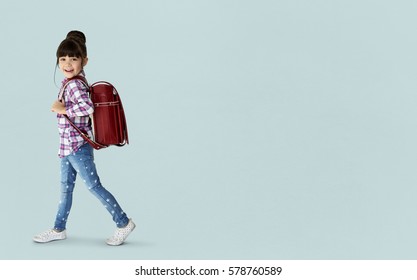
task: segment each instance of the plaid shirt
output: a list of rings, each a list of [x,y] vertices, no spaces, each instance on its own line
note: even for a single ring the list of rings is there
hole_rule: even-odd
[[[67,115],[74,124],[83,131],[92,137],[92,129],[89,115],[93,113],[94,110],[92,102],[89,96],[88,89],[79,79],[73,79],[67,85],[63,93]],[[67,120],[62,114],[57,114],[59,135],[60,135],[60,145],[58,155],[61,159],[62,158],[76,152],[86,142]],[[61,87],[60,94],[63,86],[68,82],[68,79],[64,79]],[[83,70],[79,75],[84,76]]]

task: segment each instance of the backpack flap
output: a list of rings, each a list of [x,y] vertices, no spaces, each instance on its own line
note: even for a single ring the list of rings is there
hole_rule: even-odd
[[[127,125],[121,100],[117,91],[113,85],[107,82],[101,81],[95,83],[90,86],[90,97],[94,106],[94,111],[92,120],[95,140],[97,142],[106,145],[113,145],[122,146],[128,143]]]

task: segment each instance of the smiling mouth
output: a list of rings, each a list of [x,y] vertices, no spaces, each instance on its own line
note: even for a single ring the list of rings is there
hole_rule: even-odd
[[[73,70],[66,70],[64,71],[68,73],[73,72]]]

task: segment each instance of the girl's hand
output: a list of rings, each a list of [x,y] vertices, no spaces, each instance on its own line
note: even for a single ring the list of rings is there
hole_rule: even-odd
[[[61,101],[57,100],[52,104],[51,109],[52,110],[50,111],[55,112],[59,114],[66,114],[66,110],[65,106]]]

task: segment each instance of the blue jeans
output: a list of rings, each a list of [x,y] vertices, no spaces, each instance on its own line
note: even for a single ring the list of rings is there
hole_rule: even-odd
[[[77,173],[81,177],[91,193],[92,193],[97,197],[112,216],[113,220],[119,228],[126,226],[130,221],[112,194],[103,187],[98,176],[94,162],[93,149],[89,144],[84,144],[78,151],[61,159],[61,196],[55,222],[54,228],[58,230],[64,230],[66,227],[66,223],[71,210],[73,194]]]

